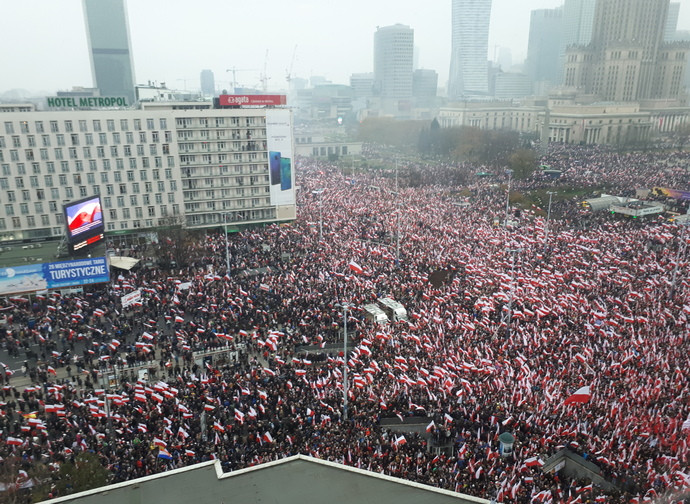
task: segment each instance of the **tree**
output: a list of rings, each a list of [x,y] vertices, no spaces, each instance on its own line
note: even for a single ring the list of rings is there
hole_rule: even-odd
[[[110,475],[108,471],[101,463],[97,455],[90,452],[83,452],[76,456],[73,463],[70,461],[63,463],[60,467],[55,483],[56,495],[63,496],[104,486],[110,483]]]
[[[535,151],[530,149],[521,149],[514,152],[509,159],[509,167],[513,170],[513,174],[516,179],[523,179],[531,176],[536,166],[537,159]]]
[[[183,216],[170,216],[165,218],[162,226],[157,230],[158,240],[158,245],[154,247],[154,254],[160,267],[164,269],[168,269],[172,267],[184,267],[190,264],[194,258],[195,254],[194,244],[195,245],[194,233],[186,228],[186,223]]]

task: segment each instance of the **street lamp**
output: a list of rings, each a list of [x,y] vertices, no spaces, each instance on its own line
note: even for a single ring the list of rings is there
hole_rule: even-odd
[[[678,250],[676,256],[674,269],[673,271],[669,294],[671,299],[674,297],[676,281],[680,263],[681,259],[685,258],[685,253],[687,246],[687,241],[685,236],[686,232],[689,222],[686,220],[682,223],[683,227],[680,234],[680,242]],[[686,213],[686,218],[690,218],[690,203]]]
[[[344,302],[342,305],[335,305],[343,307],[343,361],[344,359],[343,368],[343,420],[347,420],[348,416],[348,401],[347,397],[348,391],[347,366],[347,324],[348,310],[352,306]]]
[[[230,270],[229,247],[228,237],[227,224],[227,219],[228,213],[223,213],[224,219],[225,242],[226,262],[226,275],[230,276]]]
[[[506,172],[508,176],[508,188],[506,201],[506,205],[504,225],[504,229],[507,228],[507,225],[510,208],[510,195],[511,185],[513,170],[511,169],[506,169]]]
[[[322,194],[324,190],[324,188],[320,188],[322,189],[317,189],[312,191],[312,194],[319,195],[319,242],[323,242],[323,231],[322,208]]]
[[[545,251],[548,244],[549,225],[551,210],[552,198],[553,194],[557,194],[556,193],[555,191],[547,191],[548,196],[549,194],[549,199],[545,229],[544,247]]]
[[[400,262],[400,214],[401,210],[399,202],[398,170],[398,160],[396,157],[395,172],[395,182],[396,210],[396,267]]]

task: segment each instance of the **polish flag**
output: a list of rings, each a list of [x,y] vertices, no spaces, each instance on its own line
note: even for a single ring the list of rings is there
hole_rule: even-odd
[[[361,266],[357,264],[354,260],[351,260],[348,265],[350,270],[351,270],[358,274],[362,274],[364,270]]]
[[[164,450],[167,446],[167,443],[161,439],[154,437],[153,442],[154,446],[156,446],[160,448],[164,448]]]
[[[185,456],[193,457],[195,456],[195,452],[191,450],[187,449],[185,451]]]
[[[545,464],[544,463],[540,458],[536,457],[532,457],[530,458],[525,460],[525,465],[528,467],[541,467]]]
[[[9,445],[21,446],[24,442],[22,439],[11,437],[7,437],[6,443]]]
[[[271,434],[267,430],[262,437],[263,441],[269,443],[273,443],[274,439],[273,439]]]
[[[241,425],[244,421],[244,413],[236,409],[234,413],[235,419],[237,421],[241,423]]]
[[[430,432],[434,430],[435,428],[435,424],[433,420],[426,426],[426,432]]]
[[[590,400],[592,395],[589,386],[584,386],[579,389],[565,400],[564,403],[566,405],[574,403],[585,403]]]

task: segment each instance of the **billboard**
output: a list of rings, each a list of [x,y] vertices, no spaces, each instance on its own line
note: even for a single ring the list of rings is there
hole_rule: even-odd
[[[286,95],[219,95],[219,106],[270,106],[287,105]]]
[[[0,295],[5,295],[18,293],[85,285],[108,282],[110,278],[108,265],[105,257],[97,257],[76,260],[72,260],[13,267],[0,268]]]
[[[64,209],[67,237],[67,241],[73,251],[95,243],[101,240],[105,229],[101,201],[99,196],[94,196],[64,205]]]
[[[271,205],[295,205],[294,179],[294,155],[291,116],[291,111],[287,109],[275,109],[266,111],[266,124],[267,146],[269,153],[269,176]]]

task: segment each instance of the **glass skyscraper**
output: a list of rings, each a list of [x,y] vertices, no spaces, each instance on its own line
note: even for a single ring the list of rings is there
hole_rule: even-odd
[[[99,89],[101,96],[126,96],[128,104],[133,104],[135,100],[135,82],[125,0],[83,0],[87,31],[87,36],[91,60],[91,68],[95,87]]]
[[[488,44],[491,7],[491,0],[452,0],[452,49],[449,80],[448,96],[452,99],[476,96],[485,96],[489,94],[488,75]]]

